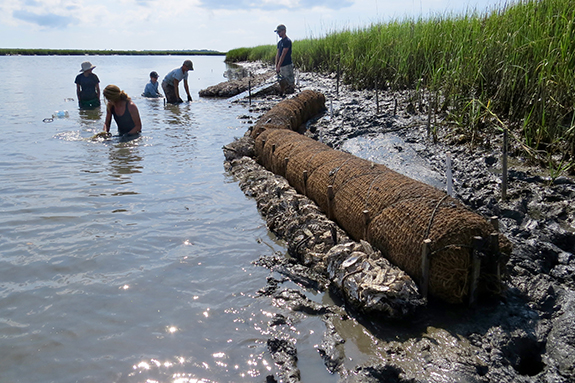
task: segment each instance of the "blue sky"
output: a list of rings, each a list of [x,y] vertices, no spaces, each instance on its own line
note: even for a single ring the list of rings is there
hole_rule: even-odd
[[[208,49],[226,51],[230,49],[276,43],[276,36],[273,31],[278,23],[287,25],[287,34],[293,40],[322,36],[332,31],[363,26],[378,22],[384,22],[394,19],[416,18],[437,15],[461,14],[473,10],[482,13],[503,7],[514,0],[287,0],[280,1],[262,0],[34,0],[0,0],[0,48],[108,49],[149,50]]]

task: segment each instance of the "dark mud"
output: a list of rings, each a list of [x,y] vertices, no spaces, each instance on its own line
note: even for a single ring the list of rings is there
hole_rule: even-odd
[[[474,307],[450,306],[432,300],[408,319],[397,322],[359,313],[352,301],[344,297],[338,306],[318,306],[303,295],[281,288],[282,281],[270,277],[259,294],[270,294],[277,302],[309,315],[321,315],[326,324],[324,341],[317,349],[330,372],[337,373],[343,382],[575,382],[575,182],[566,176],[551,179],[544,169],[530,166],[513,146],[507,199],[501,200],[501,138],[487,128],[475,135],[473,143],[462,133],[445,129],[441,114],[430,118],[426,98],[413,92],[393,93],[351,90],[345,87],[336,88],[335,76],[299,73],[299,88],[319,90],[327,96],[328,111],[302,128],[302,132],[337,149],[343,148],[346,142],[360,137],[367,141],[393,136],[395,152],[414,151],[423,169],[414,173],[446,174],[445,155],[450,151],[452,158],[455,196],[472,209],[486,217],[499,216],[500,231],[513,243],[513,251],[507,265],[506,289],[500,297],[478,302]],[[305,245],[295,239],[299,235],[285,237],[291,257],[278,256],[259,260],[258,264],[280,272],[285,278],[308,288],[337,290],[319,262],[312,262],[314,255],[349,240],[343,232],[323,217],[319,225],[306,226],[314,240]],[[246,195],[255,197],[261,212],[271,231],[282,238],[282,227],[289,227],[294,218],[275,209],[283,204],[289,186],[262,187],[265,179],[282,182],[243,155],[250,155],[249,143],[241,142],[226,148],[226,168],[236,175]],[[345,341],[334,324],[352,316],[372,333],[374,355],[369,362],[349,367],[342,346]],[[268,341],[269,351],[281,368],[277,377],[269,376],[267,381],[299,381],[297,370],[297,343],[275,342],[286,337],[281,330]],[[256,119],[283,98],[276,96],[266,96],[248,107]],[[290,318],[276,318],[278,324],[269,324],[277,329]],[[246,169],[257,172],[246,178],[240,176]],[[267,193],[267,203],[258,202]],[[435,134],[429,134],[428,122]],[[401,162],[394,170],[401,172]]]

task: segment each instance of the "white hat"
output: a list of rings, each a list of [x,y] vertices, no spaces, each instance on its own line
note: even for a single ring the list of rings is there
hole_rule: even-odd
[[[88,61],[81,63],[81,68],[80,72],[84,72],[92,69],[96,67],[97,66],[93,65]]]

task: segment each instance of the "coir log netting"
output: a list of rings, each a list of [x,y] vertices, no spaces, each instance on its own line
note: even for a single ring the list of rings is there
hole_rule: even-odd
[[[254,127],[255,150],[258,161],[269,170],[286,178],[296,190],[314,200],[327,215],[334,220],[356,240],[365,239],[377,248],[391,261],[418,281],[423,281],[422,254],[424,240],[429,240],[427,247],[430,260],[427,285],[429,293],[450,303],[466,302],[470,293],[497,292],[506,257],[500,255],[501,246],[508,249],[509,245],[505,237],[493,235],[494,228],[487,220],[466,208],[455,199],[433,187],[400,174],[386,167],[331,148],[323,144],[295,132],[304,121],[318,111],[325,101],[322,94],[307,90],[299,95],[305,102],[298,101],[298,97],[281,102],[262,117]]]

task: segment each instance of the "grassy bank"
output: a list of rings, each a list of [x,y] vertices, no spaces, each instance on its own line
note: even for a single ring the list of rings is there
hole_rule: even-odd
[[[227,53],[209,50],[166,50],[162,51],[152,50],[143,51],[129,50],[93,50],[71,49],[36,49],[32,48],[28,49],[22,48],[0,48],[0,55],[223,55]]]
[[[325,37],[294,41],[293,62],[302,71],[335,72],[339,69],[345,82],[357,88],[373,88],[410,89],[428,101],[433,113],[446,113],[453,127],[473,138],[509,127],[516,138],[529,154],[558,171],[574,167],[575,151],[575,0],[532,0],[515,3],[502,10],[482,14],[470,13],[463,15],[440,15],[425,19],[396,21],[383,24],[374,24],[364,28],[329,33]],[[229,51],[226,60],[273,60],[276,49],[272,46]]]

